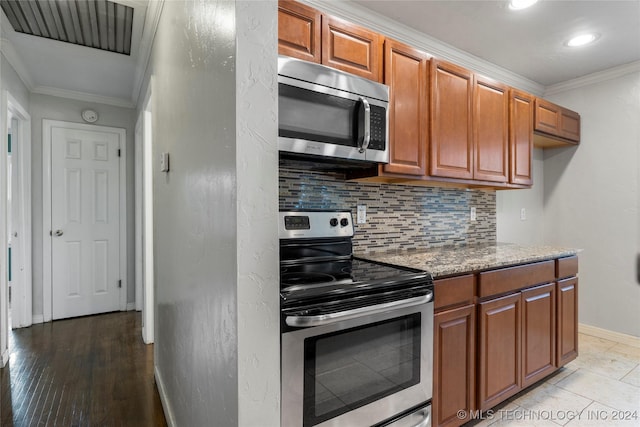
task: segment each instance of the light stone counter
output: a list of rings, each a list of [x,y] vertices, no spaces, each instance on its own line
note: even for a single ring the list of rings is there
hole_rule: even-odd
[[[422,250],[379,252],[369,253],[360,257],[386,263],[424,270],[432,274],[436,278],[497,268],[576,255],[580,250],[570,248],[550,246],[527,246],[505,243],[433,248]]]

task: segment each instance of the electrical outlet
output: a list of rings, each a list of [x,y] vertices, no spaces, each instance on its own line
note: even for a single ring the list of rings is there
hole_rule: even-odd
[[[366,205],[358,205],[357,208],[357,223],[360,224],[365,224],[366,222]]]
[[[520,215],[520,219],[521,221],[525,221],[526,219],[526,210],[525,208],[521,208]]]
[[[476,207],[471,207],[470,210],[470,219],[471,221],[475,221],[477,220],[477,216]]]

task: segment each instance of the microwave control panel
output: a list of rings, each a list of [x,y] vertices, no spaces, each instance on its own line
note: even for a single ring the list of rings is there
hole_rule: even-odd
[[[370,126],[371,132],[371,139],[369,145],[369,149],[384,150],[386,146],[386,109],[379,106],[372,105],[371,108],[370,118],[371,122]]]

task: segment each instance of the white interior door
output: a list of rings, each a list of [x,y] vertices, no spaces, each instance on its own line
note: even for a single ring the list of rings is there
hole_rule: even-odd
[[[52,248],[51,266],[52,276],[52,318],[57,319],[120,310],[121,285],[120,278],[120,193],[120,159],[117,154],[120,147],[119,134],[110,132],[54,127],[51,132],[51,214]]]

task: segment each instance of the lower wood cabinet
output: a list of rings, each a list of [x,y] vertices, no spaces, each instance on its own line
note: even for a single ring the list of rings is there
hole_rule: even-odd
[[[525,388],[553,372],[556,368],[556,283],[551,283],[522,291],[521,295],[522,299],[522,374],[521,387]]]
[[[576,276],[570,278],[558,281],[557,286],[557,293],[558,297],[557,308],[557,366],[560,367],[573,360],[578,356],[578,280]]]
[[[439,279],[434,282],[435,305],[434,326],[434,370],[433,379],[432,426],[458,426],[470,420],[468,415],[489,410],[515,394],[541,380],[578,356],[578,258],[572,256]],[[467,418],[457,418],[463,410]]]
[[[475,365],[476,361],[475,342],[475,320],[476,314],[475,305],[472,304],[434,314],[434,391],[432,405],[432,411],[433,425],[446,426],[457,426],[467,421],[458,416],[460,410],[464,410],[467,415],[475,408]]]
[[[521,318],[521,295],[518,293],[479,303],[478,342],[478,409],[487,410],[519,391],[521,387],[521,341],[522,337]]]

